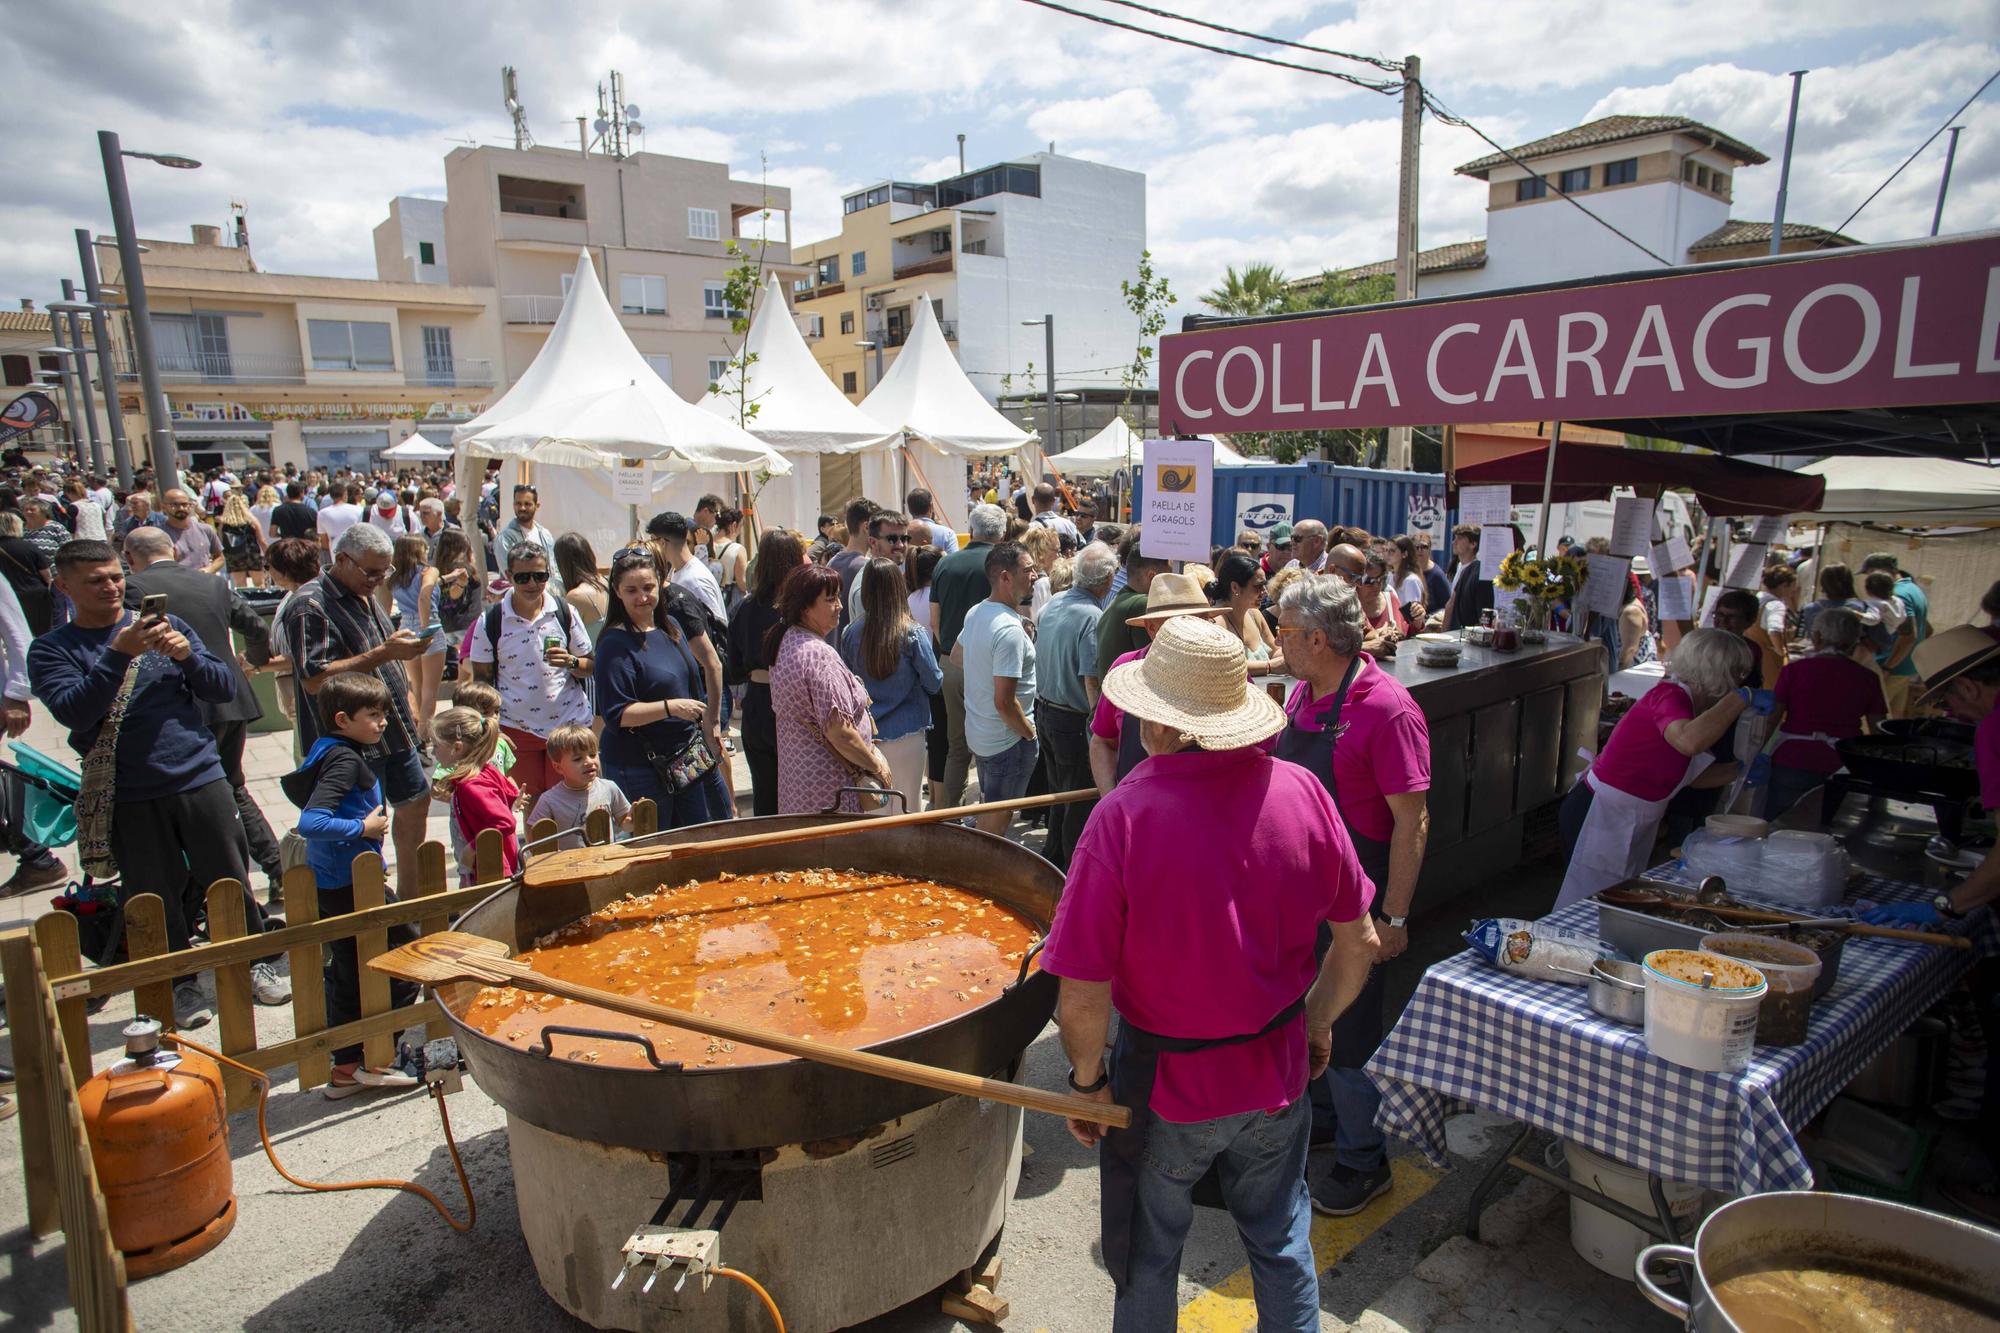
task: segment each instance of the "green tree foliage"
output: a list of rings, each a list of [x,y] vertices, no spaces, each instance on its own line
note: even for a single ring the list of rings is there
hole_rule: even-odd
[[[1125,393],[1119,413],[1135,431],[1144,432],[1143,412],[1137,421],[1131,411],[1133,398],[1148,382],[1157,348],[1155,341],[1164,328],[1167,311],[1175,300],[1165,275],[1155,275],[1149,250],[1142,250],[1139,259],[1137,281],[1121,281],[1121,291],[1128,307],[1139,319],[1138,341],[1133,362],[1122,373],[1120,382]]]
[[[1227,268],[1223,282],[1200,299],[1212,309],[1223,316],[1249,316],[1273,313],[1289,308],[1287,304],[1290,295],[1287,278],[1275,265],[1265,262],[1247,264],[1240,273],[1233,265]]]

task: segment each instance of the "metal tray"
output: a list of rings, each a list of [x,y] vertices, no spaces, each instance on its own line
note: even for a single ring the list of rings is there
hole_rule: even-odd
[[[1711,930],[1629,908],[1598,902],[1599,938],[1634,961],[1642,961],[1648,952],[1659,949],[1699,949],[1701,941]]]

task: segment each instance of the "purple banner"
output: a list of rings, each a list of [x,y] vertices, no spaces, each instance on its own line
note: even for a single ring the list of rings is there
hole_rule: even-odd
[[[1385,310],[1332,312],[1320,317],[1169,335],[1161,343],[1161,425],[1174,434],[1831,410],[2000,400],[2000,235],[1984,234],[1966,240],[1888,249],[1835,250],[1815,259]]]

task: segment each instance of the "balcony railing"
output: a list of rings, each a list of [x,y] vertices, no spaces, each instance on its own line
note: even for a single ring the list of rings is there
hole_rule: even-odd
[[[166,381],[229,384],[301,384],[306,381],[301,357],[284,354],[183,353],[163,352],[155,355],[156,371]],[[123,348],[115,354],[119,379],[137,379],[138,363],[131,349]]]
[[[486,359],[466,359],[460,358],[447,363],[429,365],[422,369],[409,371],[405,376],[406,384],[417,387],[490,387],[495,383],[492,362]]]
[[[795,291],[794,299],[802,301],[818,299],[842,294],[845,290],[845,281],[825,283],[800,291]]]
[[[880,339],[885,347],[899,347],[905,344],[911,335],[912,330],[907,327],[874,331],[870,335],[871,339]],[[938,320],[941,331],[949,343],[957,341],[957,326],[955,320]]]
[[[564,301],[563,296],[535,295],[503,295],[501,299],[503,319],[505,323],[536,325],[555,323],[560,315]]]
[[[893,273],[895,279],[900,280],[913,277],[951,272],[953,268],[953,257],[949,252],[915,263],[895,266]]]

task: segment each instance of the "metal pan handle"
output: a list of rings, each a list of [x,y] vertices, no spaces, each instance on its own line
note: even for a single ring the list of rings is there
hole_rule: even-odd
[[[1004,991],[1011,991],[1024,984],[1028,976],[1030,966],[1045,946],[1046,936],[1033,943],[1025,952],[1016,978]]]
[[[839,797],[850,792],[876,799],[885,799],[893,795],[901,804],[901,813],[908,813],[908,797],[901,789],[867,785],[847,785],[837,789],[834,799],[821,813],[828,815],[847,813],[839,809]]]
[[[552,1038],[559,1035],[590,1039],[629,1042],[640,1046],[650,1064],[657,1070],[665,1072],[678,1072],[682,1067],[680,1061],[661,1061],[651,1039],[639,1034],[561,1025],[546,1025],[541,1030],[539,1044],[529,1048],[529,1054],[545,1059],[554,1059]]]
[[[1678,1262],[1686,1264],[1692,1269],[1695,1259],[1695,1252],[1691,1247],[1682,1245],[1656,1244],[1643,1249],[1635,1258],[1635,1276],[1637,1284],[1648,1300],[1661,1310],[1684,1321],[1689,1317],[1690,1304],[1664,1292],[1654,1281],[1650,1271],[1657,1263]]]

